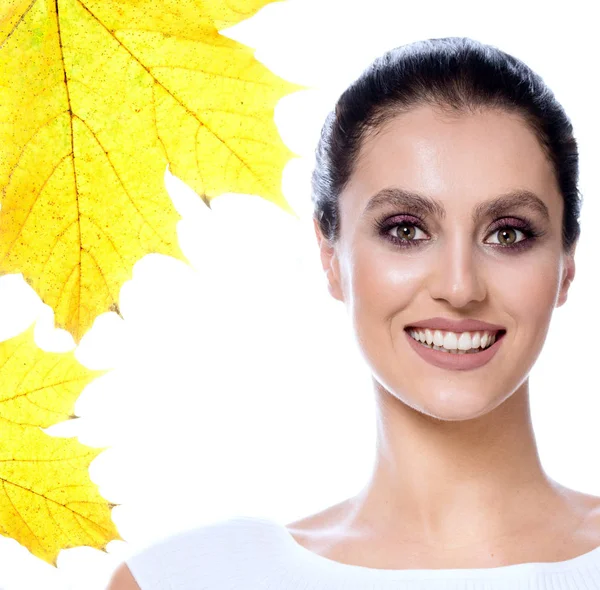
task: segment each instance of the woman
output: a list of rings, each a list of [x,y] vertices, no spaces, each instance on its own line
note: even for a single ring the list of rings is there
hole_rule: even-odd
[[[456,589],[511,588],[600,588],[600,498],[568,489],[546,475],[540,462],[530,416],[528,375],[544,344],[553,310],[564,304],[575,273],[574,255],[579,235],[578,151],[569,119],[542,80],[520,61],[492,47],[464,38],[433,39],[399,47],[378,58],[341,96],[323,126],[313,178],[314,224],[330,294],[346,305],[361,352],[372,370],[377,412],[377,454],[371,478],[357,496],[286,526],[261,518],[237,518],[178,534],[130,558],[114,575],[110,590],[189,588],[451,588]]]

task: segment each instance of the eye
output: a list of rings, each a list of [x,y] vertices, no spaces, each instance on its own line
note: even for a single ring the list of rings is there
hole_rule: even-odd
[[[523,239],[519,240],[517,234],[521,234],[527,240],[527,235],[525,231],[519,229],[513,226],[507,226],[502,227],[495,230],[489,235],[500,235],[498,242],[491,242],[491,243],[509,247],[516,243],[523,241]]]
[[[507,253],[514,253],[522,251],[533,245],[537,239],[543,236],[547,232],[535,228],[530,222],[516,218],[506,218],[496,222],[488,237],[496,237],[496,240],[484,242]],[[420,223],[413,216],[407,217],[383,218],[377,221],[375,225],[378,232],[382,237],[400,248],[410,247],[419,247],[430,241]]]
[[[395,224],[389,228],[388,235],[395,241],[400,241],[407,242],[418,241],[423,238],[415,237],[419,232],[426,236],[424,231],[415,224],[406,221]]]

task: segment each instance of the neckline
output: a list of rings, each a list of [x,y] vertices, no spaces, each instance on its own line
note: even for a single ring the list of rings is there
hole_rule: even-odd
[[[306,548],[298,542],[284,525],[271,519],[259,517],[239,517],[243,520],[257,521],[274,528],[278,531],[290,550],[319,567],[354,576],[358,575],[374,579],[421,578],[449,578],[480,579],[519,576],[533,572],[546,573],[563,572],[567,570],[580,569],[584,566],[593,564],[600,569],[600,545],[589,551],[567,560],[552,562],[530,562],[485,568],[417,569],[383,569],[342,563],[320,555]]]

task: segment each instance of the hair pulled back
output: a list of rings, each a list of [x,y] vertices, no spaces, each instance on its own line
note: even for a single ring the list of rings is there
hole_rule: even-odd
[[[356,162],[363,140],[368,133],[375,132],[387,121],[420,105],[431,105],[446,113],[455,115],[487,107],[520,114],[535,134],[554,169],[558,186],[564,200],[562,237],[564,251],[570,250],[580,235],[579,218],[582,200],[578,188],[579,164],[577,144],[569,118],[541,77],[520,60],[496,48],[465,37],[449,37],[419,41],[392,49],[374,60],[337,100],[334,110],[327,115],[316,151],[316,163],[312,175],[312,196],[314,215],[325,238],[334,243],[339,237],[339,195],[348,183]]]

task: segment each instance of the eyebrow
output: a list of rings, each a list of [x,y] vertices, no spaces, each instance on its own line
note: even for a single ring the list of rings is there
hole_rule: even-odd
[[[406,208],[424,216],[436,216],[443,220],[447,213],[441,202],[419,193],[395,187],[388,187],[381,190],[370,199],[362,213],[365,214],[376,209],[389,204],[399,208]],[[525,208],[536,212],[542,215],[546,221],[550,220],[549,210],[544,202],[534,193],[525,189],[517,189],[500,195],[477,205],[472,216],[475,223],[482,218],[501,216],[517,208]]]

